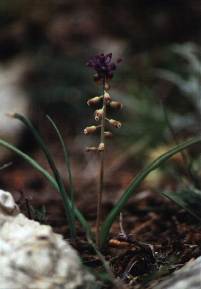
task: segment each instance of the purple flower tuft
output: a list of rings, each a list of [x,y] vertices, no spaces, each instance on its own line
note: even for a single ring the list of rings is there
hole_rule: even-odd
[[[116,69],[116,65],[113,61],[112,63],[112,53],[106,54],[102,53],[100,54],[95,56],[90,59],[86,64],[89,67],[93,68],[96,72],[96,73],[94,76],[94,80],[97,81],[101,80],[102,79],[108,80],[112,78],[113,77],[113,73]],[[120,58],[119,60],[118,58],[117,63],[121,62]]]

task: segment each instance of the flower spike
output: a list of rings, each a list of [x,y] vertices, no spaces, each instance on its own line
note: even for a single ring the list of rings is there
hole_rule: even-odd
[[[84,135],[92,134],[100,127],[100,144],[96,147],[87,147],[86,150],[89,151],[99,152],[100,156],[100,170],[99,191],[97,197],[97,209],[96,232],[96,241],[98,248],[100,244],[100,228],[102,216],[102,197],[104,181],[104,157],[106,146],[105,139],[112,137],[112,133],[105,128],[108,122],[112,127],[117,128],[121,128],[121,122],[116,120],[107,118],[107,109],[110,105],[110,107],[116,109],[122,109],[122,104],[116,101],[113,101],[109,92],[110,88],[110,84],[109,82],[113,76],[113,74],[116,69],[117,65],[121,60],[119,58],[116,63],[112,62],[112,53],[106,54],[102,53],[93,57],[87,62],[87,66],[95,70],[94,80],[99,83],[101,80],[102,86],[103,95],[92,98],[87,101],[87,105],[95,105],[100,104],[101,106],[100,108],[96,109],[94,113],[95,119],[100,124],[96,126],[94,125],[84,128]]]

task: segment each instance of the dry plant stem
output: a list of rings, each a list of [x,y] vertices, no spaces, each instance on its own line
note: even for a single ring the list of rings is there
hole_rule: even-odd
[[[99,249],[100,245],[100,228],[102,217],[102,199],[104,183],[104,165],[105,147],[105,133],[104,135],[105,127],[106,108],[106,102],[104,96],[103,98],[103,112],[101,122],[101,130],[100,143],[103,143],[104,145],[104,149],[100,151],[100,174],[99,185],[99,189],[97,197],[97,210],[96,229],[96,244]],[[105,84],[105,80],[103,80],[103,96],[104,94]]]
[[[121,212],[119,218],[120,233],[120,234],[125,237],[127,236],[127,235],[124,229],[123,224],[123,215]]]

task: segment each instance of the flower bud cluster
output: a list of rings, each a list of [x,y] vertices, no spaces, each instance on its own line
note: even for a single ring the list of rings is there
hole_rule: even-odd
[[[103,95],[99,96],[96,96],[88,100],[87,103],[90,106],[96,106],[101,104],[103,106],[100,108],[96,109],[94,113],[94,117],[96,122],[99,122],[99,125],[95,125],[89,126],[84,129],[84,134],[87,135],[91,134],[96,133],[98,129],[104,128],[104,137],[108,138],[112,138],[112,133],[107,129],[106,131],[105,129],[105,125],[109,126],[113,128],[120,128],[122,124],[121,123],[120,121],[114,119],[110,119],[106,117],[106,111],[109,107],[112,109],[118,110],[122,109],[123,105],[119,102],[117,101],[113,101],[109,92],[110,86],[108,82],[106,81],[104,86],[104,90]],[[87,146],[86,151],[100,151],[98,152],[104,151],[105,147],[105,144],[103,139],[101,139],[101,141],[97,147],[91,146],[93,147],[88,147]],[[103,125],[104,122],[104,127]]]

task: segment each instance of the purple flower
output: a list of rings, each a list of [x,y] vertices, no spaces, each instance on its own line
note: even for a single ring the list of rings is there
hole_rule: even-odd
[[[94,76],[95,81],[98,81],[102,79],[108,80],[112,78],[113,77],[113,73],[116,69],[116,65],[113,61],[112,63],[112,53],[111,53],[104,55],[104,53],[102,53],[100,54],[95,56],[90,59],[86,64],[89,67],[93,68],[96,72],[96,73]],[[121,62],[121,59],[119,59],[118,58],[117,63]]]

